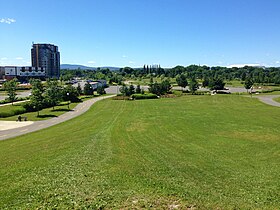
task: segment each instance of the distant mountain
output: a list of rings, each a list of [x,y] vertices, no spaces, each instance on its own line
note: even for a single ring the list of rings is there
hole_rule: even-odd
[[[79,68],[83,70],[95,70],[98,68],[96,67],[90,67],[82,65],[72,64],[61,64],[60,67],[62,69],[67,69],[72,70],[79,69]],[[112,71],[120,70],[119,69],[119,67],[110,67],[104,66],[106,67],[99,67],[102,69],[107,68],[111,70]]]
[[[67,69],[71,70],[78,69],[79,68],[84,70],[85,69],[90,69],[94,70],[97,68],[92,67],[88,67],[83,65],[71,64],[61,64],[60,67],[62,69]]]

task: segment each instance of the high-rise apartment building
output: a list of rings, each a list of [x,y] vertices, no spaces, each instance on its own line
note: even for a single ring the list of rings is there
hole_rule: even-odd
[[[42,67],[45,69],[47,78],[59,78],[60,74],[60,54],[57,46],[50,44],[33,44],[31,51],[32,65],[32,67]]]

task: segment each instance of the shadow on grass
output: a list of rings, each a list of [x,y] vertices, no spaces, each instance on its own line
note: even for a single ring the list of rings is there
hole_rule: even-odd
[[[50,111],[53,112],[65,112],[72,111],[66,108],[59,108],[61,109],[55,109]]]
[[[45,114],[47,115],[40,115],[36,117],[38,118],[48,118],[57,117],[57,115]]]

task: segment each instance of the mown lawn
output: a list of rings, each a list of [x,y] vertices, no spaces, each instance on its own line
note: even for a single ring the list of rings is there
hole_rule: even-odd
[[[30,121],[37,121],[50,119],[56,117],[57,117],[74,108],[79,103],[70,103],[69,106],[69,110],[68,107],[68,103],[60,105],[54,107],[48,108],[43,109],[39,111],[39,117],[37,112],[29,112],[20,114],[22,116],[27,117],[27,120]],[[17,110],[25,112],[25,110],[22,106],[21,104],[15,104],[13,105],[9,105],[0,107],[0,120],[9,121],[15,121],[17,118],[19,114],[16,114],[14,116],[6,117],[1,117],[1,114],[12,112],[10,113],[15,113],[18,111]]]
[[[276,100],[275,101],[280,103],[280,97],[275,98],[272,100]]]
[[[169,99],[134,101],[121,101],[107,100],[96,103],[88,112],[77,118],[50,128],[24,136],[0,142],[0,184],[0,209],[35,209],[39,208],[76,209],[89,208],[122,209],[145,208],[165,209],[194,207],[198,209],[278,209],[280,205],[280,108],[263,104],[256,99],[234,95],[217,95],[215,96],[191,96]]]

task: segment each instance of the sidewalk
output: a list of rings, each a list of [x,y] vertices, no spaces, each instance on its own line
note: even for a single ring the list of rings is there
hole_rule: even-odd
[[[280,97],[280,95],[261,95],[259,96],[253,96],[254,98],[258,98],[260,101],[269,105],[274,106],[280,107],[280,103],[277,102],[272,99]]]
[[[31,100],[25,100],[21,101],[13,102],[13,104],[17,104],[29,101]],[[0,108],[2,106],[12,105],[12,103],[7,103],[3,104],[0,104]]]
[[[40,121],[33,122],[29,121],[25,124],[25,122],[15,122],[17,121],[11,122],[14,124],[10,124],[6,122],[8,121],[0,121],[0,128],[4,126],[6,127],[3,129],[0,129],[0,140],[4,140],[10,138],[36,131],[52,126],[76,117],[82,114],[88,110],[92,105],[98,101],[113,97],[116,95],[111,95],[109,96],[102,96],[88,100],[84,102],[79,104],[71,111],[52,119]],[[4,125],[8,125],[9,124],[7,127]]]

